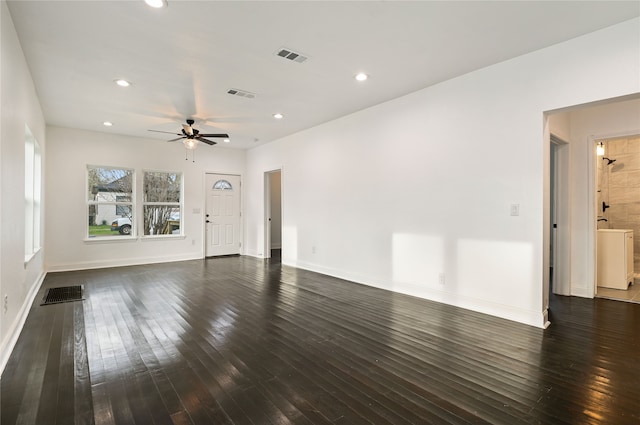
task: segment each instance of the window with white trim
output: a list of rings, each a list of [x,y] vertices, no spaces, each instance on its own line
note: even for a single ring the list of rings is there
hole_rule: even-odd
[[[182,190],[183,181],[181,172],[144,171],[143,184],[143,235],[182,235],[182,213],[183,209]]]
[[[135,235],[134,204],[134,179],[135,175],[134,170],[123,168],[88,165],[87,170],[87,203],[88,223],[87,234],[89,238],[112,236],[128,236]]]
[[[42,174],[42,161],[40,147],[37,141],[28,127],[29,126],[25,126],[25,167],[24,171],[25,197],[25,209],[24,213],[25,219],[25,261],[31,258],[41,247],[41,196]]]

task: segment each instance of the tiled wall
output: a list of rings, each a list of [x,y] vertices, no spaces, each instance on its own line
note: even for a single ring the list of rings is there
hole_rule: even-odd
[[[604,157],[617,160],[612,165],[607,165],[607,160],[599,159],[597,166],[599,189],[598,198],[598,214],[606,218],[609,222],[598,222],[598,228],[625,229],[634,229],[634,265],[636,274],[640,273],[640,135],[630,137],[602,140],[605,147],[605,153]],[[606,202],[611,207],[602,215],[602,201]]]

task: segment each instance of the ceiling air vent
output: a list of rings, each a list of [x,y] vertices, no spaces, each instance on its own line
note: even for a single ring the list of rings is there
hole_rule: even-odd
[[[281,48],[276,54],[276,55],[289,60],[296,62],[301,63],[305,62],[308,58],[308,57],[296,52],[286,48]]]
[[[255,98],[256,96],[255,94],[247,91],[232,88],[227,91],[228,94],[236,96],[243,97],[251,99]]]

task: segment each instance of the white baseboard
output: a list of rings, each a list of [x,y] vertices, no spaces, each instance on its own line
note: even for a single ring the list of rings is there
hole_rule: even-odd
[[[327,275],[361,284],[395,292],[462,308],[473,311],[514,321],[539,328],[545,328],[550,325],[544,312],[528,310],[473,297],[429,288],[420,288],[420,292],[413,290],[407,285],[391,285],[387,282],[372,277],[364,276],[301,261],[293,261],[283,258],[283,264]]]
[[[55,272],[72,271],[94,269],[117,267],[138,265],[162,263],[181,261],[185,261],[201,259],[204,258],[199,254],[194,255],[188,255],[156,257],[138,258],[129,258],[92,261],[63,264],[47,264],[46,268],[48,272]]]
[[[594,298],[593,288],[583,287],[572,284],[571,287],[571,296],[574,296],[586,298]]]
[[[31,307],[38,292],[43,282],[47,272],[42,272],[31,288],[24,302],[21,307],[17,318],[9,329],[7,335],[0,348],[0,373],[1,375],[16,344],[25,323]]]

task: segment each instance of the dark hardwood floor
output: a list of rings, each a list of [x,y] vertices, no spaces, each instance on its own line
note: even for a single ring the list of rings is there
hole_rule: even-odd
[[[48,274],[1,380],[1,424],[394,424],[640,424],[640,305],[599,299],[552,297],[551,328],[543,330],[452,307],[283,266],[276,255],[270,262],[243,257]],[[45,287],[85,284],[85,301],[39,306]]]

